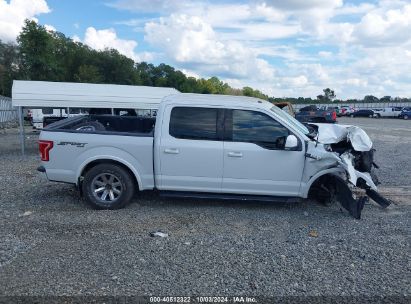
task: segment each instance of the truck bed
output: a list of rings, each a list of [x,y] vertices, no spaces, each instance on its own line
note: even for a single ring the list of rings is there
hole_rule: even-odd
[[[87,165],[96,161],[109,161],[122,163],[125,167],[132,168],[141,189],[150,189],[154,188],[153,163],[153,148],[155,119],[142,117],[127,117],[107,115],[89,115],[85,116],[68,118],[49,125],[40,133],[40,141],[51,143],[50,156],[49,161],[43,163],[49,180],[78,184],[78,177]]]
[[[123,135],[146,136],[153,136],[153,134],[155,123],[155,118],[127,116],[105,115],[88,115],[84,116],[79,116],[65,119],[48,125],[44,130],[47,131],[70,132],[90,133]]]

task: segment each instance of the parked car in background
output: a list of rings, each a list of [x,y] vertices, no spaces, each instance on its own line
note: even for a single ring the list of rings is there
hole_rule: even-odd
[[[337,117],[341,117],[342,115],[342,110],[341,106],[333,106],[331,107],[320,107],[320,109],[324,110],[335,111],[336,113]]]
[[[341,109],[341,116],[347,116],[356,111],[355,110],[353,107],[349,106],[342,106]]]
[[[370,117],[370,118],[374,117],[374,111],[369,109],[361,109],[359,110],[354,112],[350,114],[350,117]]]
[[[386,107],[388,108],[376,109],[375,108],[374,113],[376,118],[387,117],[393,117],[391,118],[397,117],[401,114],[402,108],[400,107]]]
[[[84,109],[74,108],[70,108],[70,112],[69,115],[66,108],[43,108],[41,109],[31,109],[29,110],[31,114],[33,128],[38,129],[42,129],[48,125],[55,122],[66,118],[71,116],[85,115],[89,113]]]
[[[381,113],[382,113],[384,109],[382,108],[374,108],[372,109],[374,112],[374,117],[378,118],[381,117]]]
[[[406,110],[404,110],[400,113],[398,117],[406,120],[410,118],[411,118],[411,108],[409,107],[407,108],[403,108]]]
[[[336,121],[337,115],[335,110],[329,110],[317,108],[317,106],[315,105],[310,105],[300,109],[300,110],[297,114],[296,112],[295,118],[301,122],[307,122],[328,123],[335,123]]]

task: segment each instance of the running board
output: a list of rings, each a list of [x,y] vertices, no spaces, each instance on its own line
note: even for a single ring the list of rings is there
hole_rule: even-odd
[[[298,197],[282,196],[272,196],[250,195],[237,194],[217,193],[194,192],[176,191],[160,191],[158,195],[165,197],[191,198],[206,199],[236,200],[241,201],[259,201],[270,202],[293,203],[297,203],[302,201],[302,198]]]

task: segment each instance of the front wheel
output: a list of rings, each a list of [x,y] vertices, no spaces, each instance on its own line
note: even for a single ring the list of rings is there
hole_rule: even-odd
[[[354,118],[354,115],[352,114],[349,116],[352,118]]]
[[[86,200],[90,205],[96,209],[110,209],[110,210],[122,208],[130,202],[134,194],[136,185],[135,185],[134,180],[130,173],[121,166],[113,164],[99,164],[87,171],[82,184],[82,189]]]
[[[403,119],[408,120],[408,118],[409,118],[407,114],[406,113],[403,117]]]
[[[373,115],[371,114],[367,117],[372,118],[373,118]]]

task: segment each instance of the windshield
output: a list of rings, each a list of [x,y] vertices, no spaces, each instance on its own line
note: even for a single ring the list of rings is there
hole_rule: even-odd
[[[276,106],[272,106],[274,107],[271,107],[271,111],[272,111],[294,126],[305,135],[309,135],[310,133],[310,132],[307,127],[306,127],[301,123],[289,114]]]

